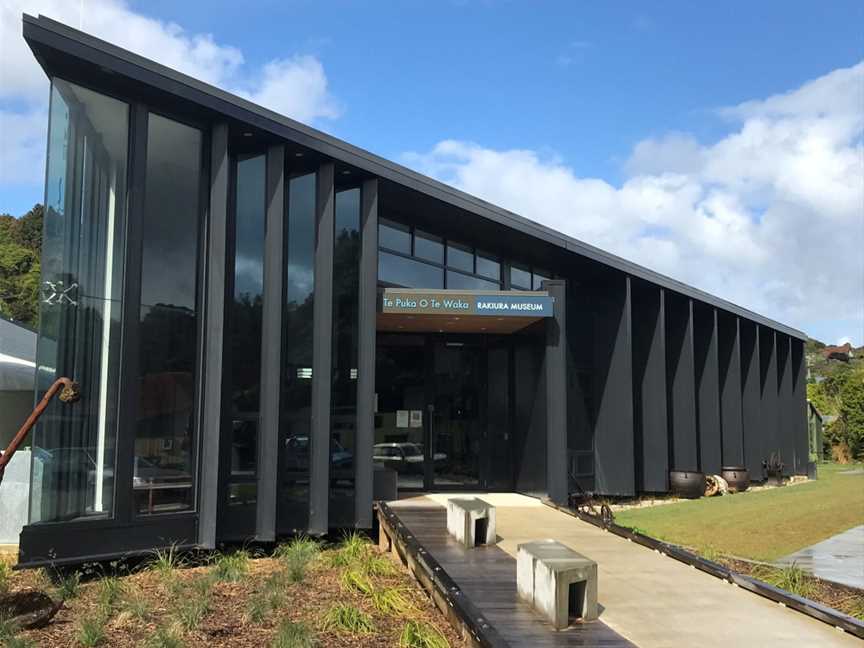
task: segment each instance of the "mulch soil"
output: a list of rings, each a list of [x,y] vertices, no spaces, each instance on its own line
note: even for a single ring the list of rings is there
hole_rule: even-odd
[[[313,562],[301,583],[285,583],[283,605],[268,612],[262,621],[254,623],[247,617],[250,600],[264,591],[264,584],[268,577],[285,569],[285,564],[275,557],[258,557],[249,561],[248,573],[237,582],[216,582],[211,589],[209,611],[195,630],[181,632],[183,646],[262,648],[271,645],[278,625],[285,619],[304,623],[314,631],[318,646],[336,647],[377,646],[397,646],[404,627],[409,618],[432,625],[440,631],[454,648],[466,645],[402,565],[388,557],[396,567],[391,575],[370,577],[377,588],[398,588],[414,607],[407,616],[386,615],[377,611],[367,596],[343,589],[340,580],[345,568],[331,567],[327,558],[334,550],[327,550]],[[169,627],[175,621],[178,597],[191,596],[191,588],[182,586],[209,574],[213,566],[177,568],[171,578],[166,578],[157,571],[143,567],[121,578],[124,591],[106,626],[105,638],[99,645],[115,647],[147,646],[159,627]],[[80,645],[76,638],[81,620],[99,614],[99,579],[81,583],[77,596],[67,602],[45,629],[19,631],[18,636],[29,639],[39,646],[63,647]],[[375,630],[372,634],[355,635],[323,630],[320,621],[325,612],[335,603],[350,603],[370,615],[374,621]],[[55,588],[44,573],[35,571],[13,572],[10,585],[13,592],[29,588],[52,592]],[[125,609],[122,601],[131,598],[144,599],[150,608],[146,618],[141,620]]]
[[[806,597],[821,604],[864,621],[864,590],[821,579],[808,574],[803,577],[812,585],[813,591]],[[726,557],[722,557],[715,561],[741,574],[764,580],[766,571],[775,570],[779,571],[781,569]]]

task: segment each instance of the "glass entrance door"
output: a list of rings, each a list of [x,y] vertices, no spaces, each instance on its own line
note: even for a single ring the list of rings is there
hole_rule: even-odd
[[[466,336],[465,340],[434,339],[430,380],[432,398],[429,431],[430,438],[426,455],[427,462],[431,467],[432,489],[469,489],[481,487],[481,466],[485,451],[486,390],[485,369],[485,348],[480,337],[470,338]]]
[[[375,440],[373,458],[375,465],[397,471],[399,490],[471,490],[493,488],[506,490],[512,487],[509,345],[505,340],[486,335],[380,334],[377,343]]]

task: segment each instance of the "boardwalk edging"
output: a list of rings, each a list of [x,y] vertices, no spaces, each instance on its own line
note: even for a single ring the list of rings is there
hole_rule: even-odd
[[[798,596],[755,578],[737,572],[715,562],[707,560],[678,546],[664,542],[614,523],[608,523],[597,517],[567,508],[545,499],[540,500],[547,506],[665,555],[723,580],[781,604],[857,637],[864,639],[864,623],[852,617],[810,599]]]
[[[464,593],[436,560],[398,518],[392,509],[386,502],[377,502],[379,529],[379,546],[386,548],[387,541],[392,544],[391,550],[398,553],[416,579],[429,594],[439,609],[447,618],[453,627],[471,640],[474,645],[484,648],[509,648],[510,645],[486,619],[484,615]]]

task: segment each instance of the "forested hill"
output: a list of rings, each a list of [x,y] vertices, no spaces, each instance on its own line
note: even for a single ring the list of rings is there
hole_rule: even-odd
[[[42,241],[43,206],[38,204],[20,218],[5,214],[0,214],[0,315],[36,329],[38,322],[38,303],[40,279],[40,253]]]

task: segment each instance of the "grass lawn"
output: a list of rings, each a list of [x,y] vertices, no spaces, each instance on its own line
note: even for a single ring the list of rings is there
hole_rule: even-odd
[[[819,479],[808,483],[756,492],[710,498],[624,511],[616,513],[616,523],[636,529],[656,538],[695,549],[704,555],[716,553],[764,561],[772,561],[858,525],[864,524],[864,474],[839,474],[845,471],[863,468],[864,464],[844,465],[822,463],[819,467]]]

